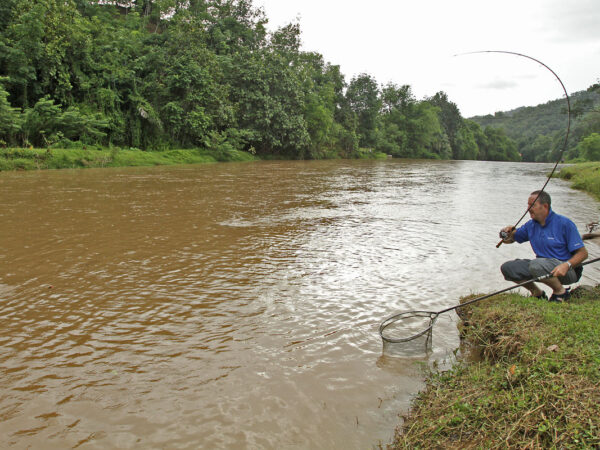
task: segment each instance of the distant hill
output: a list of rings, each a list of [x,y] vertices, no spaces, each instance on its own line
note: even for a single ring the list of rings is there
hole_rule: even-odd
[[[565,99],[561,98],[546,103],[531,107],[522,107],[509,111],[497,112],[493,115],[476,116],[469,118],[484,128],[488,126],[499,128],[503,128],[507,135],[517,143],[517,148],[524,161],[553,161],[562,148],[567,125],[567,105]],[[568,143],[568,151],[566,156],[576,157],[575,148],[581,139],[591,132],[598,132],[600,128],[600,114],[597,110],[600,106],[600,92],[580,91],[570,94],[570,99],[572,116],[571,131]]]

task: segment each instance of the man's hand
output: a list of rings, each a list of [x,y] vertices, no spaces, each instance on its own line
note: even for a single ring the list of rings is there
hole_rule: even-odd
[[[586,247],[581,247],[573,252],[572,256],[569,261],[570,261],[572,268],[580,264],[588,257],[588,253]],[[570,268],[569,263],[565,262],[555,267],[551,272],[552,275],[556,277],[561,277],[566,275]]]
[[[509,226],[502,228],[500,232],[500,236],[502,240],[502,242],[507,243],[513,243],[514,241],[514,234],[516,230],[517,229],[513,226]]]
[[[551,272],[552,275],[556,277],[562,277],[566,275],[570,268],[569,264],[565,263],[560,264],[554,268]]]

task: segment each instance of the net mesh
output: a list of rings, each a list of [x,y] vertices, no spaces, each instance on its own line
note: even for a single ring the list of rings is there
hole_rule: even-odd
[[[383,349],[382,351],[383,355],[388,356],[404,358],[421,357],[425,354],[429,354],[432,349],[431,331],[412,340],[399,343],[391,342],[383,340]]]
[[[387,355],[398,356],[415,356],[420,355],[425,351],[431,350],[432,342],[432,333],[433,325],[438,315],[435,313],[424,311],[408,311],[390,317],[381,323],[379,330],[383,343],[383,353]]]

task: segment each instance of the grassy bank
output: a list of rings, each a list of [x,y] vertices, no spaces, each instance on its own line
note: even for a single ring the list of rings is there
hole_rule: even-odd
[[[593,195],[600,200],[600,162],[590,162],[588,163],[580,163],[562,168],[558,176],[563,179],[571,181],[573,188],[585,191]]]
[[[26,170],[72,168],[100,167],[140,166],[209,163],[221,161],[250,161],[258,158],[248,153],[234,150],[215,154],[201,149],[178,149],[158,152],[144,151],[136,149],[85,149],[81,148],[71,149],[39,149],[9,148],[0,150],[0,171],[13,170]]]
[[[200,149],[176,149],[164,151],[144,151],[137,149],[101,148],[41,149],[19,148],[5,148],[0,150],[0,171],[75,168],[141,166],[213,163],[231,161],[251,161],[261,159],[247,152],[232,150],[217,152],[211,152]],[[357,159],[387,159],[387,155],[380,152],[373,152],[367,149],[360,149],[356,154]]]
[[[459,363],[450,371],[432,375],[425,390],[416,397],[411,411],[390,448],[598,448],[600,444],[600,329],[596,320],[600,315],[600,288],[588,292],[581,292],[567,304],[550,303],[513,294],[501,296],[473,306],[463,313],[462,333],[465,343],[482,355],[479,362]]]

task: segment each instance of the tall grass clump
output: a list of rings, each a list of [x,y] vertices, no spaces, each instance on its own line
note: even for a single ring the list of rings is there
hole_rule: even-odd
[[[568,166],[561,169],[558,176],[563,179],[571,181],[573,188],[587,192],[593,195],[598,199],[600,199],[600,162],[587,162]]]
[[[411,411],[388,448],[398,449],[433,448],[600,448],[600,328],[597,321],[600,313],[599,288],[587,291],[579,290],[579,294],[566,304],[549,303],[513,294],[501,296],[489,302],[474,305],[460,315],[463,320],[461,332],[465,343],[480,358],[475,362],[461,362],[448,372],[431,374],[426,390],[416,397]]]

